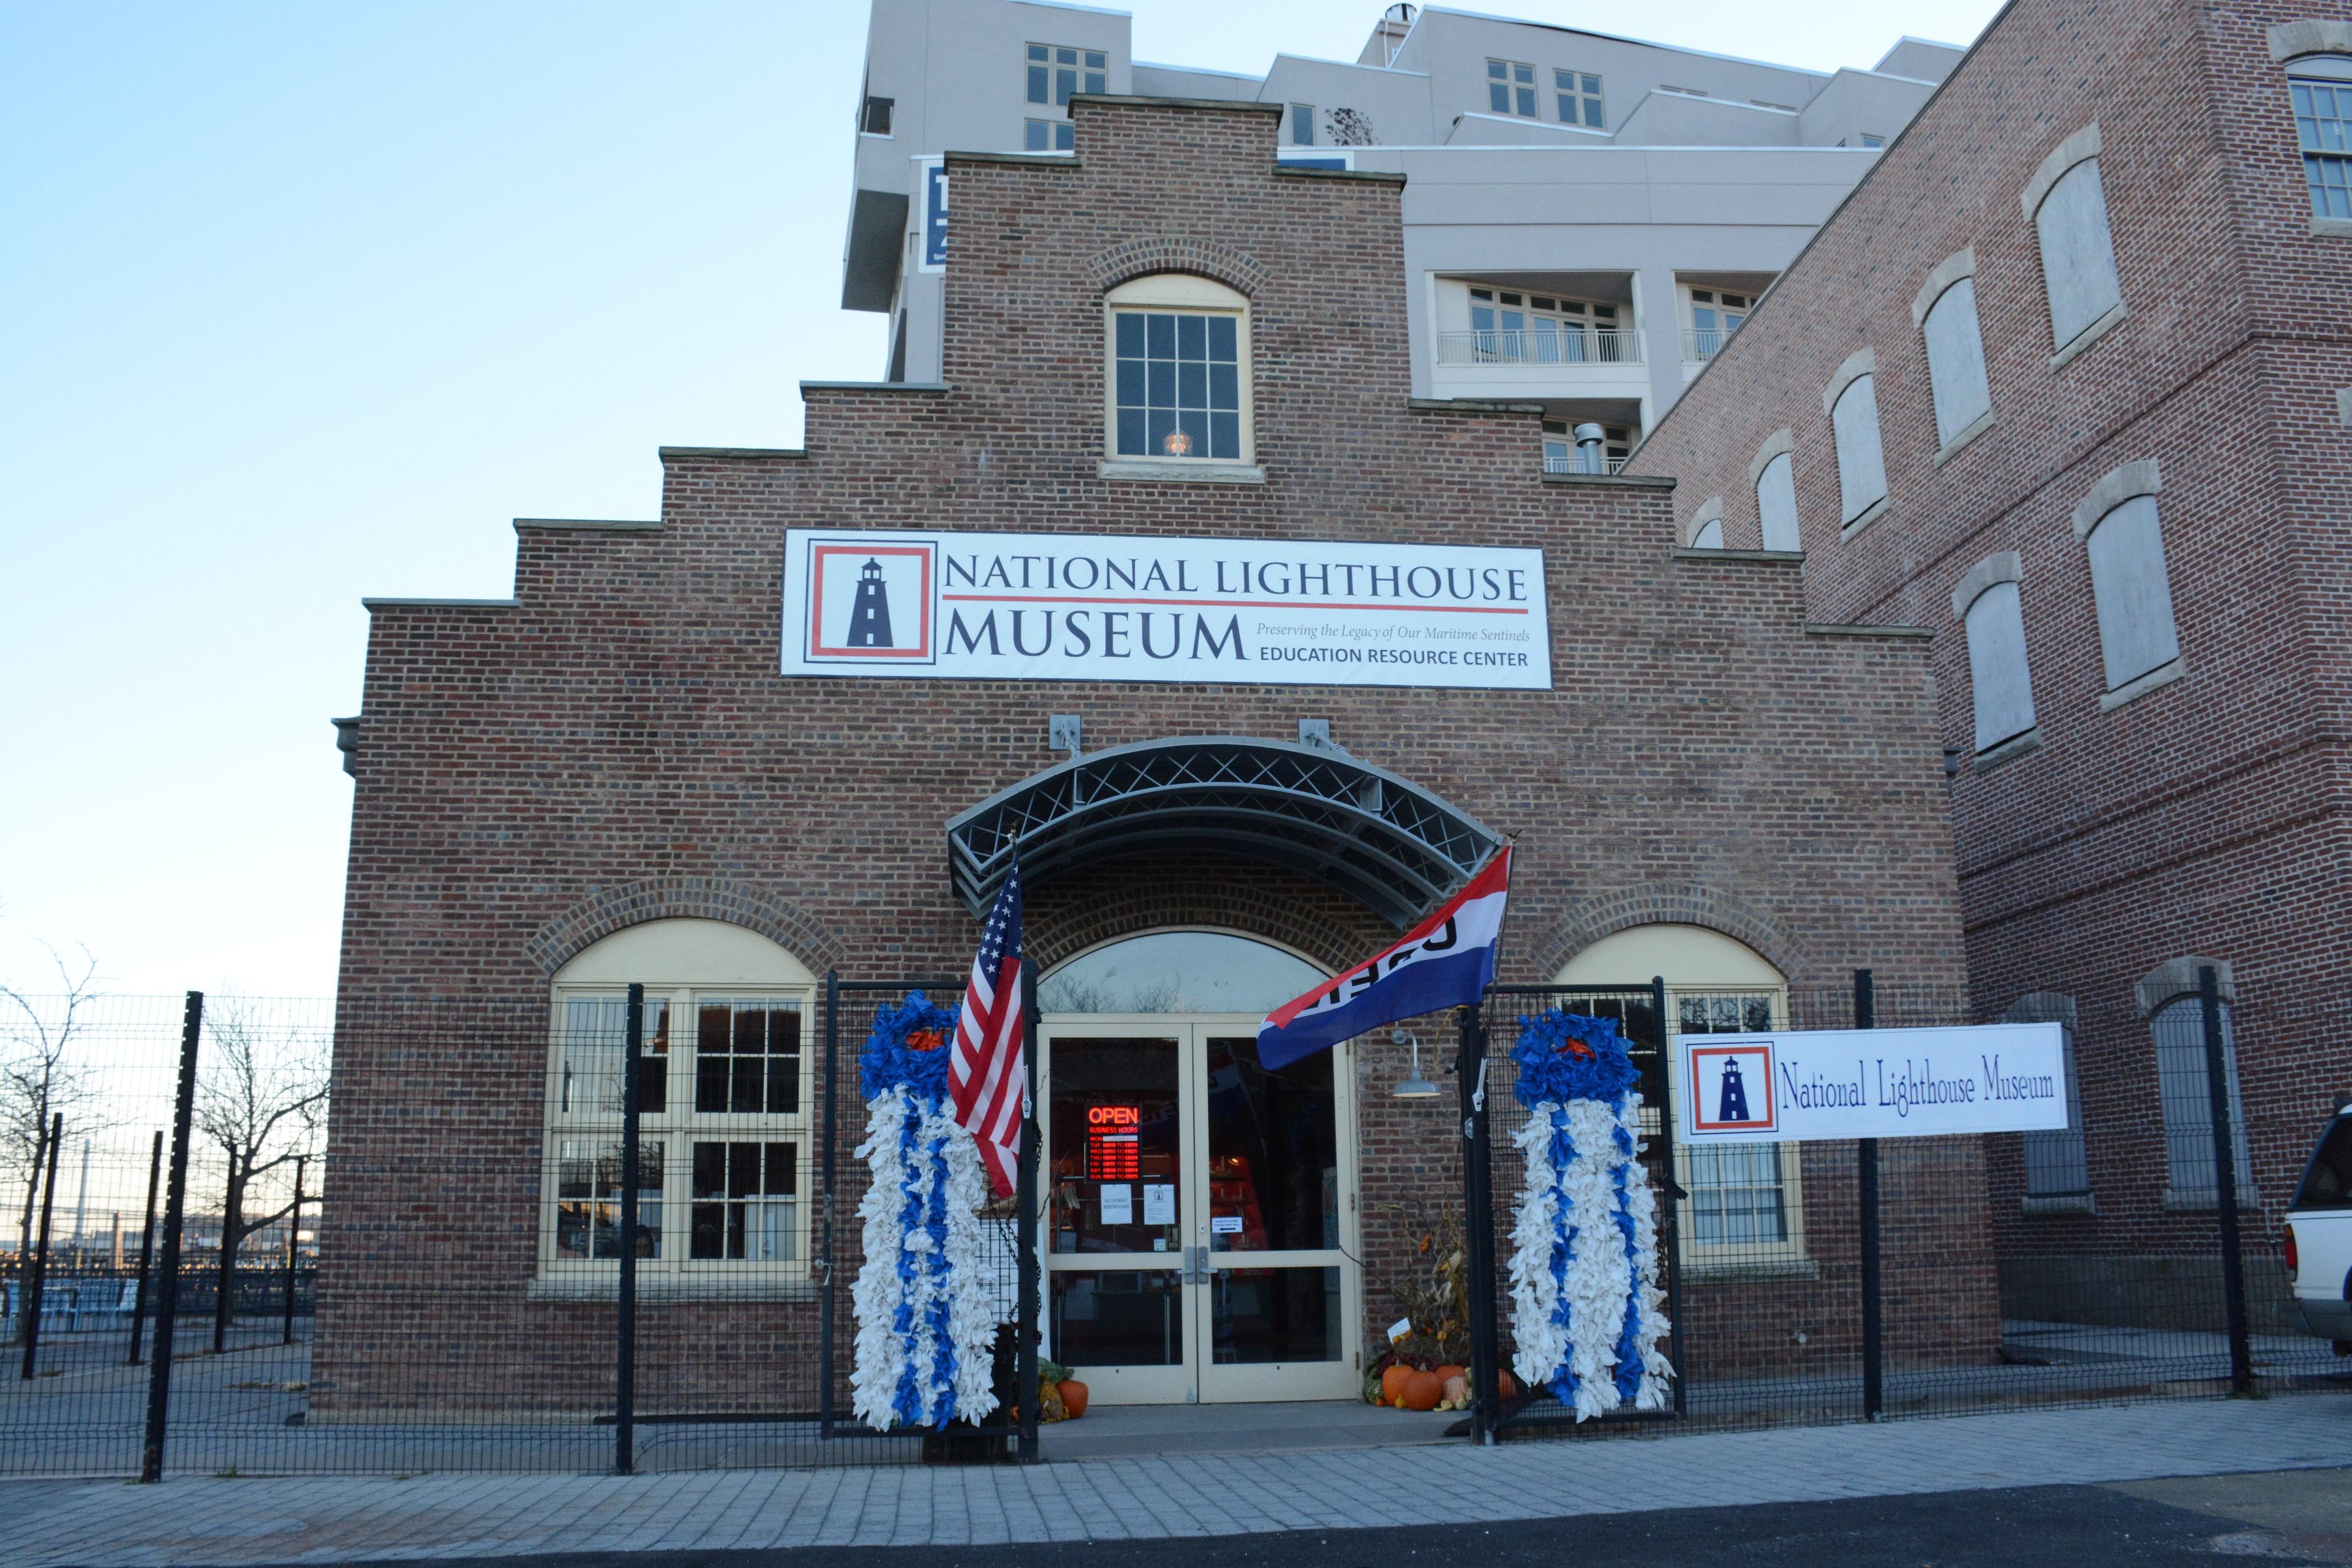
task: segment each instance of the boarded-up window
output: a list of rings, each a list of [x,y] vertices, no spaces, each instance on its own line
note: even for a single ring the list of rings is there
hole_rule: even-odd
[[[1784,452],[1773,458],[1761,471],[1755,489],[1764,550],[1796,552],[1802,549],[1794,489],[1790,455]]]
[[[1843,502],[1843,521],[1851,523],[1887,494],[1873,374],[1857,376],[1840,395],[1832,413]]]
[[[1940,446],[1948,446],[1965,430],[1990,410],[1990,395],[1972,278],[1962,278],[1944,291],[1927,313],[1922,325]]]
[[[2049,189],[2035,215],[2055,348],[2063,349],[2123,301],[2097,158],[2089,158],[2074,165]]]
[[[2156,497],[2143,494],[2113,508],[2094,525],[2086,540],[2108,690],[2115,690],[2177,658],[2179,653]]]

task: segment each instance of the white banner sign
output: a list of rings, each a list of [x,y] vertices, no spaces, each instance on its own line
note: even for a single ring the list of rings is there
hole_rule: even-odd
[[[1542,552],[1524,549],[1127,536],[789,530],[782,583],[784,675],[1062,681],[1151,681],[1549,689],[1550,677]]]
[[[1691,1142],[1787,1142],[2056,1130],[2067,1126],[2065,1065],[2061,1026],[2049,1023],[1955,1027],[1676,1036],[1680,1136]]]

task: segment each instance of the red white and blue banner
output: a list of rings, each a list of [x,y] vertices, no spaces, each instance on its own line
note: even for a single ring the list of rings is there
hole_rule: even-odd
[[[1456,1006],[1477,1005],[1494,980],[1507,891],[1511,849],[1499,849],[1458,893],[1395,943],[1365,964],[1276,1009],[1260,1026],[1257,1038],[1260,1063],[1270,1070],[1403,1018]]]

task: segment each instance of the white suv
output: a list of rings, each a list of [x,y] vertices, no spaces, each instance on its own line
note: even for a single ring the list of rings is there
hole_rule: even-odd
[[[2321,1133],[2288,1214],[2284,1229],[2284,1255],[2297,1305],[2309,1333],[2334,1341],[2338,1354],[2352,1354],[2352,1101],[2340,1105]]]

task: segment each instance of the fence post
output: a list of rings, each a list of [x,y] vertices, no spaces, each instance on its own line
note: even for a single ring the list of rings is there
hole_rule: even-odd
[[[816,1272],[820,1286],[819,1410],[821,1443],[833,1437],[835,1369],[835,1221],[838,1128],[836,1081],[840,995],[838,970],[829,970],[825,977],[824,1062],[824,1149]]]
[[[1480,1005],[1457,1008],[1460,1042],[1456,1072],[1462,1131],[1465,1175],[1465,1238],[1466,1253],[1472,1399],[1469,1437],[1475,1444],[1492,1446],[1496,1440],[1500,1422],[1498,1352],[1495,1289],[1491,1164],[1485,1089],[1486,1041]]]
[[[633,982],[627,991],[622,1082],[622,1136],[618,1247],[617,1346],[614,1472],[623,1476],[634,1473],[634,1405],[635,1365],[635,1280],[640,1100],[638,1079],[641,1061],[644,986]]]
[[[186,994],[181,1056],[174,1109],[155,1329],[140,1480],[152,1484],[161,1479],[164,1452],[193,1110],[203,1008],[203,994],[193,990]]]
[[[1857,1198],[1860,1240],[1864,1419],[1874,1422],[1881,1418],[1883,1408],[1883,1335],[1880,1215],[1881,1204],[1877,1139],[1860,1139],[1857,1150]],[[1874,983],[1871,969],[1856,969],[1853,978],[1854,1026],[1858,1029],[1874,1029]]]
[[[150,1273],[164,1134],[160,1129],[155,1132],[151,1155],[151,1170],[133,1303],[132,1324],[127,1364],[136,1365],[140,1359],[149,1293]]]
[[[33,1380],[39,1330],[41,1302],[51,1237],[52,1210],[62,1129],[62,1113],[54,1113],[49,1130],[46,1174],[44,1179],[36,1251],[26,1275],[25,1310],[21,1380]]]
[[[1040,1136],[1037,1117],[1037,965],[1033,958],[1022,960],[1024,1029],[1024,1100],[1016,1176],[1016,1256],[1019,1261],[1018,1310],[1020,1319],[1016,1338],[1016,1384],[1020,1391],[1020,1419],[1016,1450],[1020,1463],[1034,1464],[1039,1461],[1039,1321],[1041,1310],[1041,1283],[1037,1250]]]
[[[1659,1053],[1662,1095],[1659,1110],[1661,1160],[1665,1175],[1664,1220],[1660,1228],[1666,1271],[1665,1289],[1669,1323],[1669,1354],[1673,1366],[1673,1407],[1677,1419],[1688,1416],[1682,1302],[1679,1289],[1681,1203],[1687,1195],[1676,1177],[1675,1081],[1680,1065],[1667,1013],[1666,987],[1663,976],[1653,976],[1651,990]]]
[[[289,1216],[285,1257],[286,1269],[283,1307],[283,1344],[291,1345],[294,1342],[294,1323],[296,1301],[295,1276],[299,1254],[299,1225],[302,1205],[306,1158],[297,1156],[293,1202]]]
[[[2199,988],[2214,1154],[2217,1203],[2232,1393],[2243,1395],[2252,1389],[2248,1314],[2241,1248],[2233,1133],[2216,969],[2203,964],[2199,970]]]

